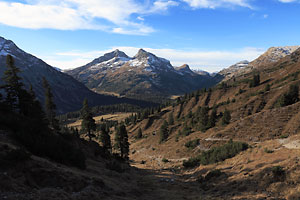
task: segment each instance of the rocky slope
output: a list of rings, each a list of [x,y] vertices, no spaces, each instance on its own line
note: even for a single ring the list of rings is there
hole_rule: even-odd
[[[272,47],[270,48],[263,54],[256,59],[250,62],[248,61],[242,61],[235,64],[227,68],[220,71],[219,74],[224,76],[225,77],[223,81],[227,80],[233,77],[239,76],[247,73],[253,70],[254,69],[258,69],[265,66],[275,63],[281,59],[289,55],[290,55],[299,48],[300,48],[300,46],[284,46],[280,47]]]
[[[20,77],[21,76],[25,85],[27,89],[31,83],[38,99],[42,102],[44,102],[44,91],[42,85],[42,77],[45,77],[48,81],[51,87],[54,96],[54,100],[57,106],[57,113],[63,113],[80,109],[84,98],[88,98],[90,105],[105,105],[117,103],[131,103],[144,104],[141,102],[125,99],[120,99],[115,97],[109,96],[100,95],[95,93],[91,91],[85,86],[72,77],[68,75],[57,70],[40,59],[32,55],[25,52],[19,48],[11,41],[0,37],[0,77],[2,77],[5,70],[6,55],[9,54],[13,56],[15,61],[16,66],[21,69]],[[3,82],[0,78],[0,84],[3,84]]]
[[[133,58],[129,58],[125,53],[118,50],[104,55],[98,58],[87,65],[65,72],[83,83],[89,88],[99,93],[110,93],[126,97],[150,100],[155,101],[160,101],[174,95],[182,94],[205,87],[211,87],[223,78],[220,76],[200,75],[195,73],[189,69],[188,65],[175,69],[168,60],[158,57],[153,54],[141,49]]]

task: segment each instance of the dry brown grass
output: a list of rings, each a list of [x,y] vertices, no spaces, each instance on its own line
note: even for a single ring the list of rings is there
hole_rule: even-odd
[[[94,118],[96,122],[96,123],[100,123],[101,119],[103,118],[105,120],[109,120],[116,121],[120,122],[126,120],[124,119],[136,113],[116,113],[114,114],[107,114],[94,117]],[[81,121],[83,120],[78,120],[75,122],[71,123],[66,126],[71,127],[75,127],[80,128],[81,124]]]

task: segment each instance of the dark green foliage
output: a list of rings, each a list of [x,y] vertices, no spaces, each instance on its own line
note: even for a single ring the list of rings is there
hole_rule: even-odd
[[[125,125],[121,124],[117,129],[117,131],[115,135],[115,148],[119,149],[120,153],[120,157],[126,159],[124,160],[128,160],[129,151],[129,147],[128,136],[127,131]]]
[[[197,157],[194,157],[190,158],[188,160],[184,160],[183,162],[183,166],[186,168],[192,168],[198,166],[199,166],[199,159]]]
[[[94,135],[91,132],[96,130],[96,124],[94,118],[93,120],[93,115],[90,110],[87,99],[86,98],[83,102],[83,106],[81,110],[81,120],[82,118],[81,127],[81,131],[88,134],[86,135],[88,136],[90,141]]]
[[[174,125],[174,121],[173,112],[170,112],[169,116],[168,117],[168,121],[169,125]]]
[[[188,123],[185,123],[181,132],[180,135],[187,136],[191,134],[192,132],[191,126],[190,128],[187,124]]]
[[[281,96],[279,100],[279,104],[281,107],[293,104],[299,101],[299,89],[298,85],[290,85],[289,90],[289,91]]]
[[[254,74],[252,79],[249,84],[250,89],[251,87],[255,87],[259,85],[260,85],[260,75],[258,74]]]
[[[264,91],[266,91],[264,92],[270,91],[271,87],[270,83],[269,85],[268,83],[265,87]]]
[[[273,153],[274,151],[267,148],[265,148],[264,151],[266,153]]]
[[[169,133],[168,124],[166,120],[165,119],[161,127],[160,128],[160,143],[161,143],[167,140],[167,139],[169,135]]]
[[[53,96],[50,85],[49,84],[45,77],[43,77],[43,85],[45,92],[45,111],[47,119],[51,128],[54,130],[58,131],[59,129],[59,124],[57,119],[56,118],[56,106],[54,103]]]
[[[202,107],[201,106],[200,112],[198,114],[198,129],[201,131],[206,131],[208,128],[208,124],[209,116],[208,114],[209,108],[206,106]]]
[[[20,70],[14,66],[12,56],[7,56],[8,68],[5,79],[4,78],[5,84],[1,89],[5,89],[8,96],[6,99],[6,109],[0,109],[0,125],[1,129],[12,131],[12,136],[30,152],[36,155],[49,158],[61,163],[75,166],[84,169],[85,167],[85,157],[82,151],[74,147],[72,143],[73,138],[71,137],[67,140],[62,137],[63,133],[57,134],[50,129],[49,129],[47,121],[45,121],[45,115],[38,101],[36,99],[31,87],[29,92],[23,89],[23,85],[20,81],[21,79],[17,74]],[[8,158],[11,159],[15,159],[20,161],[28,159],[28,155],[26,151],[17,149],[9,153]]]
[[[224,113],[222,117],[222,125],[225,125],[229,124],[231,119],[231,115],[229,110],[225,109]]]
[[[196,140],[187,141],[189,142],[185,143],[185,147],[190,148],[188,149],[193,149],[199,145],[200,144],[200,140],[198,139],[194,139]]]
[[[285,173],[284,169],[282,168],[284,167],[278,166],[274,166],[274,168],[273,166],[271,170],[274,176],[277,177],[283,176]]]
[[[138,131],[137,135],[137,139],[141,139],[143,137],[141,128],[139,128]]]
[[[112,151],[111,139],[108,130],[107,132],[107,128],[105,124],[102,124],[100,128],[100,138],[99,138],[102,144],[102,146],[106,154],[109,155]]]
[[[217,119],[217,109],[215,105],[212,110],[211,114],[209,118],[208,124],[208,128],[211,128],[215,126]]]
[[[21,77],[17,76],[20,71],[16,66],[15,68],[14,60],[12,56],[11,55],[7,55],[6,60],[6,65],[7,69],[4,73],[3,81],[5,82],[5,85],[1,87],[5,89],[6,95],[5,103],[9,110],[17,111],[19,108],[21,92],[23,85],[21,81]]]
[[[166,163],[170,161],[169,160],[165,158],[164,159],[163,157],[162,162]]]
[[[78,149],[73,146],[70,139],[66,140],[61,136],[53,133],[51,131],[47,126],[40,124],[40,119],[33,119],[27,118],[20,116],[14,115],[13,121],[9,120],[5,122],[6,126],[11,128],[14,133],[14,137],[31,152],[36,155],[49,158],[54,160],[57,162],[69,165],[72,165],[82,169],[86,168],[85,167],[85,157],[82,151]]]
[[[236,155],[240,152],[245,150],[248,149],[248,144],[241,142],[236,142],[230,141],[226,144],[218,147],[214,147],[211,149],[200,154],[199,156],[191,158],[188,160],[183,162],[183,166],[188,168],[190,167],[194,167],[200,165],[200,164],[205,165],[216,163],[235,156]]]
[[[209,171],[209,172],[205,177],[205,181],[208,181],[214,178],[217,178],[224,174],[225,173],[218,169],[214,169],[216,170]]]

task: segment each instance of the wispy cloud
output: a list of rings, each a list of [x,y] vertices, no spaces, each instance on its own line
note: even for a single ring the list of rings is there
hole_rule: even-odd
[[[159,14],[168,10],[169,7],[178,5],[178,2],[172,1],[158,0],[152,1],[148,4],[143,4],[133,0],[49,0],[26,0],[21,3],[15,0],[9,2],[0,0],[0,23],[11,26],[33,29],[37,29],[46,28],[64,30],[91,29],[95,29],[124,34],[132,34],[143,35],[156,31],[151,26],[144,24],[143,20],[138,20],[137,17],[133,17],[133,15],[140,15]]]
[[[213,9],[221,7],[235,7],[233,6],[246,7],[252,9],[252,7],[249,2],[249,0],[181,0],[187,3],[193,8],[206,8]]]
[[[144,48],[147,51],[151,52],[160,57],[166,58],[171,61],[174,66],[179,66],[183,64],[189,64],[192,68],[196,69],[200,69],[212,72],[218,71],[233,64],[242,60],[247,60],[252,61],[260,55],[266,50],[264,49],[247,47],[245,48],[233,51],[204,51],[190,50],[166,49]],[[58,53],[52,57],[44,57],[45,61],[54,66],[64,69],[79,67],[108,52],[118,49],[125,52],[128,56],[133,56],[137,53],[139,49],[138,47],[121,46],[117,46],[103,51],[97,51],[85,52],[75,51]]]
[[[295,2],[299,2],[299,0],[277,0],[283,3],[290,3]]]

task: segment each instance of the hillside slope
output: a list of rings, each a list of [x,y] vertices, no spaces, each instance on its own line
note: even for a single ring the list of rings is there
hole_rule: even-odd
[[[182,169],[183,161],[196,156],[214,147],[221,146],[232,140],[246,142],[252,147],[237,156],[215,164],[203,165],[183,172],[187,177],[199,183],[203,182],[203,189],[209,194],[215,193],[215,198],[223,198],[229,193],[237,199],[284,198],[295,199],[299,198],[299,188],[293,176],[299,172],[296,155],[300,146],[299,142],[300,126],[300,101],[288,105],[281,105],[281,99],[289,92],[292,85],[300,85],[299,75],[300,71],[300,48],[294,52],[273,63],[268,63],[245,74],[242,74],[220,84],[211,90],[196,92],[178,100],[169,106],[141,121],[128,127],[131,133],[131,159],[145,164],[138,164],[139,167],[161,169]],[[205,106],[209,107],[209,116],[214,106],[217,110],[217,122],[215,126],[205,131],[198,130],[203,119],[199,113],[199,108],[204,108]],[[213,184],[201,179],[210,171],[219,169],[227,175],[213,180]],[[175,124],[168,124],[169,136],[165,142],[160,142],[161,138],[160,132],[164,120],[168,122],[171,114]],[[222,124],[222,119],[225,109],[230,111],[231,119],[229,124]],[[260,74],[260,84],[255,87],[248,87],[255,74]],[[137,133],[140,127],[144,135],[142,139],[136,139]],[[285,176],[279,177],[272,170],[280,169]]]

